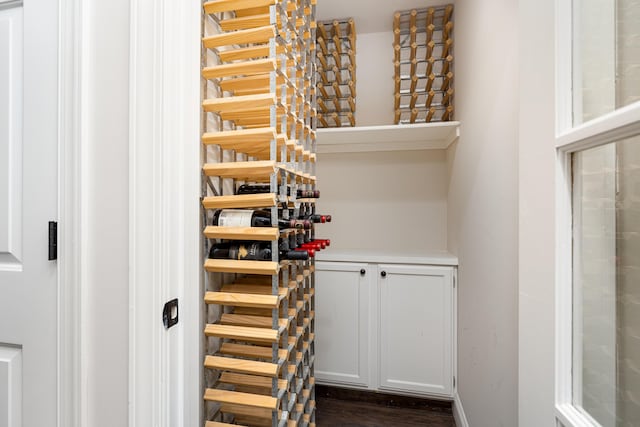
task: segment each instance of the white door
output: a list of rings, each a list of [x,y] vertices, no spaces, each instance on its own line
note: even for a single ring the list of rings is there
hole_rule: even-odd
[[[48,260],[48,222],[57,220],[57,170],[58,0],[34,0],[14,1],[0,0],[0,427],[36,427],[55,426],[57,422],[57,262]]]
[[[453,270],[449,267],[436,267],[393,265],[379,265],[380,334],[380,389],[408,392],[413,392],[451,397],[453,389]]]
[[[369,385],[369,343],[370,332],[369,311],[370,303],[369,299],[371,284],[370,276],[373,272],[367,264],[356,263],[316,262],[316,328],[315,332],[316,344],[315,375],[319,382],[365,387]]]

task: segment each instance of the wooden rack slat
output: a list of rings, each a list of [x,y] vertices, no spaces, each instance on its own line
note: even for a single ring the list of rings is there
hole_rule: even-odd
[[[241,357],[254,358],[264,360],[272,360],[272,351],[271,347],[265,347],[253,345],[225,342],[221,344],[219,352],[221,354]],[[281,359],[288,359],[289,352],[285,349],[280,349],[277,356]]]
[[[204,300],[206,304],[214,304],[238,307],[248,307],[272,309],[278,307],[278,296],[274,295],[262,295],[243,293],[221,292],[206,292]]]
[[[205,13],[209,14],[235,11],[260,7],[266,7],[276,4],[276,0],[214,0],[205,2],[203,5]]]
[[[225,325],[248,327],[265,328],[271,328],[272,324],[272,320],[270,316],[260,316],[246,315],[227,313],[222,313],[220,320],[220,324]],[[278,326],[281,328],[288,328],[290,320],[281,318],[282,319],[278,319]]]
[[[276,204],[276,195],[273,193],[264,193],[262,194],[232,195],[224,196],[205,197],[202,203],[205,209],[215,209],[248,208],[261,208],[275,206]]]
[[[272,94],[262,94],[260,95],[249,95],[224,98],[205,99],[203,102],[203,109],[208,112],[229,113],[251,111],[253,111],[260,108],[269,107],[276,104],[276,96]]]
[[[205,270],[211,272],[231,273],[250,274],[254,274],[273,275],[278,273],[279,269],[278,263],[269,261],[245,261],[237,260],[215,259],[209,259],[205,261]]]
[[[249,181],[255,179],[262,179],[267,178],[277,170],[275,161],[246,161],[244,162],[235,162],[225,163],[205,164],[202,171],[208,176],[215,176],[223,178],[230,178]]]
[[[271,389],[272,385],[272,379],[268,377],[227,372],[223,372],[220,377],[219,381],[223,383],[244,386],[249,386],[253,387]],[[286,389],[288,385],[288,381],[284,379],[278,379],[278,388],[281,390]]]
[[[261,328],[253,328],[212,324],[207,324],[205,330],[205,335],[213,337],[233,339],[244,341],[267,343],[272,343],[277,342],[279,338],[279,334],[277,330]],[[238,360],[236,359],[226,359],[229,360]]]
[[[204,396],[205,400],[223,403],[231,403],[241,405],[275,410],[277,407],[277,399],[269,396],[265,396],[246,393],[242,393],[217,389],[207,389]]]
[[[271,421],[272,411],[267,409],[259,408],[255,408],[234,404],[224,404],[219,408],[222,413],[234,414],[236,422],[242,423],[256,427],[272,427]]]
[[[221,422],[213,421],[208,421],[205,423],[205,427],[247,427],[245,426],[240,426],[236,424],[230,424]]]
[[[264,57],[269,56],[269,50],[270,48],[268,44],[259,45],[239,48],[234,48],[218,52],[221,61],[226,62]],[[285,46],[281,45],[276,45],[276,54],[283,54],[286,50]]]
[[[203,77],[207,79],[211,79],[225,77],[240,75],[250,75],[268,73],[276,70],[276,59],[260,59],[258,60],[248,61],[236,63],[224,64],[212,67],[205,67],[202,72]]]
[[[205,237],[212,239],[243,240],[268,241],[276,241],[279,237],[279,231],[277,228],[265,227],[223,227],[207,226],[204,232]]]
[[[205,48],[216,48],[224,46],[244,44],[255,43],[267,43],[268,41],[276,36],[276,30],[274,26],[267,26],[214,35],[203,38],[203,44]]]

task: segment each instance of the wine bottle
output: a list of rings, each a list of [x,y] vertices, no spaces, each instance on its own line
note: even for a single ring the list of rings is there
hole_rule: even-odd
[[[309,243],[310,241],[310,237],[306,234],[308,233],[301,233],[295,235],[296,240],[296,244],[297,246],[301,246],[306,243]]]
[[[247,194],[268,193],[272,192],[270,185],[266,184],[242,184],[238,189],[236,193],[237,195]],[[296,193],[297,198],[319,198],[320,194],[319,190],[303,190],[299,189]],[[290,196],[291,194],[290,187],[287,187],[287,195]]]
[[[315,239],[312,241],[319,242],[323,245],[323,248],[330,246],[330,239]]]
[[[308,220],[314,223],[327,223],[332,221],[332,216],[330,215],[325,215],[313,214],[303,218],[306,220]]]
[[[272,227],[271,215],[268,211],[235,209],[224,209],[215,211],[211,225],[231,227]],[[287,220],[283,219],[278,219],[278,228],[283,229],[295,228],[302,229],[308,229],[312,226],[309,220],[301,220],[291,219]]]
[[[315,251],[316,251],[315,247],[299,246],[297,243],[295,236],[285,239],[281,239],[279,243],[279,250],[282,252],[292,251],[303,252],[307,252],[309,257],[311,258],[315,256]]]
[[[209,253],[209,258],[218,259],[251,260],[272,260],[272,250],[270,242],[239,242],[218,243],[212,246]],[[279,250],[278,257],[279,260],[307,260],[309,257],[309,252],[300,250]]]

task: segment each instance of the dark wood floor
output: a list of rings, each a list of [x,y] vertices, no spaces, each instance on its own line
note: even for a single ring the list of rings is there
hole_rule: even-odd
[[[346,390],[332,387],[317,386],[316,395],[316,423],[318,427],[455,427],[450,403],[396,396],[386,394]]]

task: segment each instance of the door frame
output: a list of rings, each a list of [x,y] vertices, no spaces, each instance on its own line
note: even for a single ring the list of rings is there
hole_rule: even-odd
[[[201,3],[172,0],[135,0],[131,2],[130,45],[130,196],[129,350],[129,426],[152,426],[195,425],[201,417],[201,366],[199,328],[202,310],[198,301],[201,290],[199,223],[200,155],[199,138]],[[87,188],[82,184],[90,177],[84,147],[88,124],[84,113],[92,101],[87,91],[89,42],[86,27],[88,7],[82,0],[59,0],[58,201],[59,243],[58,248],[58,427],[87,425],[88,415],[86,402],[88,370],[83,354],[86,338],[85,322],[89,316],[82,286],[89,272],[83,257],[87,246],[86,225]],[[180,298],[180,327],[167,334],[161,322],[161,306],[171,295]]]
[[[163,426],[167,427],[198,425],[202,417],[202,358],[200,353],[201,327],[203,317],[200,214],[201,156],[200,142],[201,110],[200,56],[202,3],[177,0],[132,0],[130,12],[130,37],[129,230],[130,239],[129,248],[130,265],[129,280],[129,427]],[[175,298],[179,299],[179,323],[167,331],[162,324],[162,309],[165,302]]]
[[[87,200],[82,187],[88,172],[83,166],[82,140],[86,130],[83,113],[87,104],[83,89],[86,81],[86,62],[84,53],[87,48],[85,44],[83,22],[83,0],[59,0],[58,103],[58,274],[57,278],[58,294],[57,308],[58,316],[58,418],[57,427],[85,425],[86,414],[83,396],[86,396],[86,365],[82,357],[83,333],[86,316],[82,310],[84,296],[81,285],[87,273],[83,257],[86,242],[82,232],[84,228],[83,207]]]

